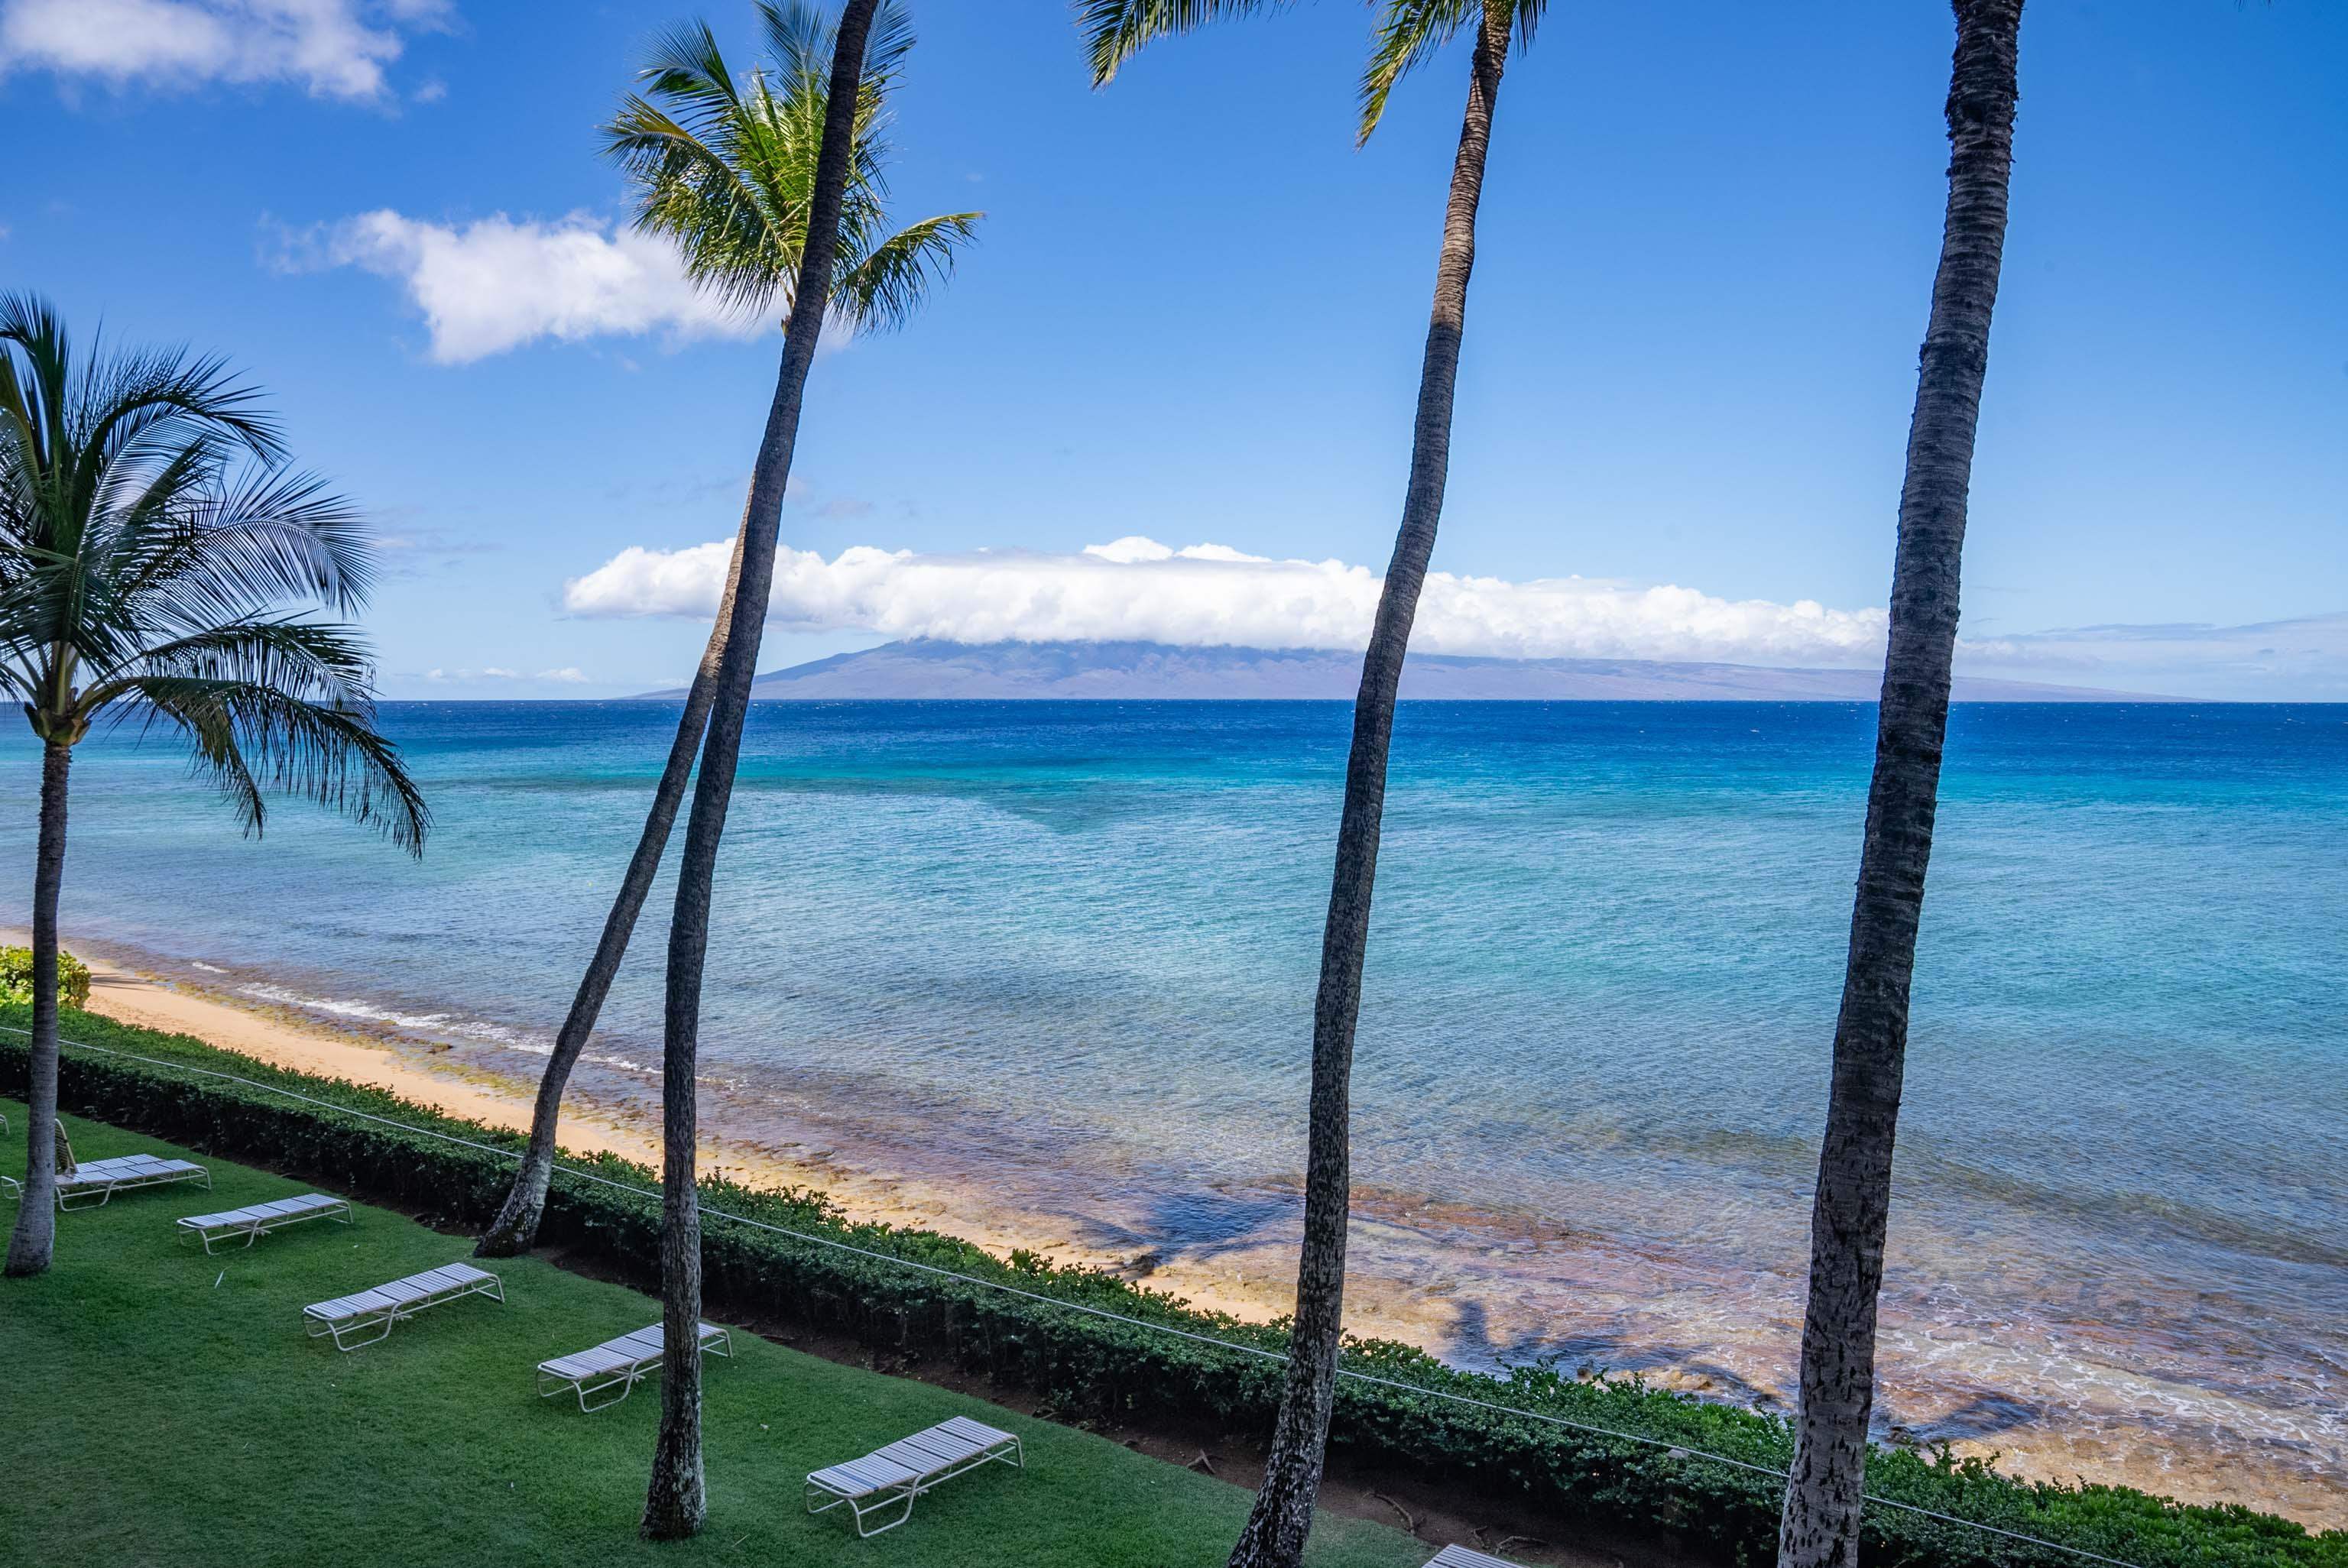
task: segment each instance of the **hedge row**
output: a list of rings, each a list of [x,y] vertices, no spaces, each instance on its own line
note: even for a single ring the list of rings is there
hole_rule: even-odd
[[[854,1337],[877,1351],[937,1358],[1032,1391],[1060,1419],[1118,1421],[1171,1418],[1268,1430],[1280,1388],[1277,1362],[1058,1306],[1086,1305],[1237,1344],[1280,1350],[1284,1331],[1212,1314],[1101,1272],[1064,1267],[1020,1252],[1004,1260],[938,1233],[848,1223],[818,1192],[752,1190],[716,1179],[703,1184],[705,1211],[723,1211],[880,1254],[873,1257],[705,1215],[704,1271],[712,1307]],[[1547,1368],[1520,1368],[1501,1378],[1456,1370],[1407,1346],[1354,1342],[1346,1367],[1406,1387],[1341,1380],[1332,1443],[1368,1462],[1402,1465],[1468,1495],[1520,1500],[1615,1530],[1666,1530],[1698,1553],[1751,1564],[1773,1559],[1780,1481],[1696,1457],[1696,1450],[1783,1471],[1792,1446],[1783,1420],[1622,1380],[1577,1378]],[[262,1065],[192,1040],[68,1013],[67,1039],[180,1065],[153,1067],[67,1046],[60,1091],[67,1110],[223,1155],[266,1163],[461,1231],[485,1226],[501,1201],[512,1161],[427,1135],[434,1132],[517,1151],[519,1137],[421,1109],[382,1091]],[[2290,1521],[2237,1507],[2188,1506],[2125,1488],[2029,1483],[1941,1452],[1881,1449],[1869,1462],[1871,1494],[2151,1568],[2348,1568],[2348,1532],[2311,1533]],[[581,1251],[646,1288],[657,1288],[658,1197],[558,1175],[541,1234],[543,1244]],[[2080,1568],[2079,1556],[1893,1508],[1869,1508],[1864,1552],[1871,1568]],[[179,1068],[221,1071],[409,1124],[397,1129]],[[1659,1440],[1661,1448],[1459,1403],[1436,1395],[1458,1395]],[[639,1188],[657,1188],[651,1171],[608,1156],[567,1163]],[[21,1033],[0,1033],[0,1083],[21,1094],[26,1054]],[[901,1266],[896,1258],[956,1271],[1048,1298],[1041,1300]],[[0,1003],[0,1026],[26,1027],[27,1009]]]

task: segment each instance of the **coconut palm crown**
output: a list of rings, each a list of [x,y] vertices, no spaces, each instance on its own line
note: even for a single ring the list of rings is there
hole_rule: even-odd
[[[766,59],[746,78],[736,76],[705,23],[683,23],[656,37],[639,77],[644,92],[628,96],[603,129],[607,154],[622,164],[635,189],[637,230],[670,238],[680,246],[689,277],[717,298],[747,313],[789,312],[796,290],[826,111],[837,23],[807,0],[767,0],[759,5]],[[829,318],[837,325],[868,333],[901,326],[952,270],[958,249],[973,239],[979,211],[936,215],[891,232],[887,213],[888,100],[914,42],[903,9],[887,3],[875,16],[856,108],[851,169],[830,284]]]
[[[220,359],[176,351],[75,354],[65,325],[46,301],[22,294],[0,297],[0,683],[45,743],[77,744],[101,715],[180,733],[190,744],[193,767],[218,785],[248,834],[262,831],[272,789],[335,806],[420,853],[429,818],[420,793],[374,724],[369,651],[351,627],[317,620],[292,603],[347,615],[364,605],[370,581],[370,541],[358,513],[314,477],[287,468],[283,438],[252,387],[234,379]]]

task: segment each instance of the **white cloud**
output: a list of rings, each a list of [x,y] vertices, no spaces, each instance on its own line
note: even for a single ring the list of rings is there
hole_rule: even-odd
[[[1178,549],[1136,536],[1067,556],[1021,552],[918,555],[856,546],[832,559],[785,548],[778,558],[770,623],[787,630],[842,630],[974,642],[1138,640],[1184,645],[1357,648],[1365,643],[1381,583],[1369,568],[1335,561],[1272,560],[1211,543]],[[1423,652],[1517,657],[1639,658],[1859,666],[1879,657],[1885,617],[1881,610],[1830,610],[1814,602],[1732,601],[1678,586],[1643,588],[1580,577],[1519,581],[1435,572],[1426,579],[1412,643]],[[564,588],[564,607],[582,616],[713,616],[732,547],[723,541],[669,552],[633,547]]]
[[[314,96],[367,101],[384,95],[386,67],[404,51],[403,31],[436,26],[447,15],[443,0],[0,0],[0,71],[45,68],[62,77],[97,77],[119,87],[133,82],[183,87],[207,81],[300,83]]]
[[[546,337],[571,342],[603,334],[640,334],[659,330],[680,338],[716,335],[747,337],[773,329],[773,323],[723,308],[687,281],[674,246],[579,212],[551,222],[513,220],[501,213],[458,226],[433,223],[383,209],[287,239],[279,263],[295,271],[350,264],[399,282],[429,326],[432,360],[449,364],[468,363]]]

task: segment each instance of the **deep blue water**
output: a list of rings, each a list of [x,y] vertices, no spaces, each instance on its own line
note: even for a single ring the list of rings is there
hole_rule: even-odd
[[[1962,707],[1954,716],[1916,988],[1886,1356],[1915,1365],[1919,1419],[1990,1397],[2081,1421],[2221,1428],[2338,1473],[2348,1316],[2348,708],[2034,705]],[[1726,1389],[1768,1389],[1803,1266],[1807,1206],[1871,745],[1872,710],[1850,704],[1413,704],[1400,717],[1359,1046],[1357,1175],[1385,1230],[1363,1252],[1405,1289],[1438,1276],[1459,1296],[1450,1348],[1468,1358],[1560,1348],[1616,1365],[1714,1367]],[[963,1166],[1015,1207],[1066,1215],[1078,1238],[1210,1258],[1292,1218],[1310,1007],[1349,713],[1337,703],[832,703],[757,708],[725,845],[703,1044],[721,1099],[798,1127],[829,1117],[841,1156]],[[384,715],[427,787],[439,825],[421,862],[299,805],[248,842],[170,748],[107,740],[81,750],[65,899],[67,932],[242,987],[396,1018],[475,1051],[543,1042],[566,1005],[667,744],[673,710],[648,704],[401,704]],[[664,887],[608,1011],[600,1050],[620,1062],[654,1059]],[[0,909],[21,922],[30,880],[34,752],[20,733],[0,746]]]

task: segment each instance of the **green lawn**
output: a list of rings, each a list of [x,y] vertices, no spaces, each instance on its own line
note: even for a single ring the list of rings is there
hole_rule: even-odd
[[[525,1258],[500,1265],[508,1302],[468,1297],[399,1326],[384,1343],[344,1355],[302,1333],[300,1307],[468,1255],[468,1245],[386,1211],[359,1206],[353,1227],[312,1222],[211,1258],[175,1242],[172,1219],[305,1191],[289,1180],[191,1153],[211,1166],[216,1188],[162,1187],[60,1217],[57,1266],[41,1279],[0,1285],[0,1559],[160,1568],[321,1563],[611,1564],[634,1561],[1167,1568],[1222,1563],[1250,1501],[1239,1488],[1133,1454],[1117,1444],[913,1382],[839,1366],[740,1334],[734,1361],[711,1358],[705,1383],[710,1522],[693,1543],[651,1548],[634,1534],[658,1409],[656,1382],[596,1415],[533,1394],[533,1365],[655,1320],[654,1299]],[[985,1467],[922,1499],[903,1528],[860,1543],[839,1512],[810,1519],[802,1511],[801,1476],[958,1413],[1022,1435],[1029,1468]],[[1311,1559],[1322,1568],[1407,1568],[1432,1549],[1363,1522],[1324,1518]],[[101,1124],[67,1119],[79,1157],[183,1151]],[[22,1171],[23,1106],[1,1101],[0,1170]]]

